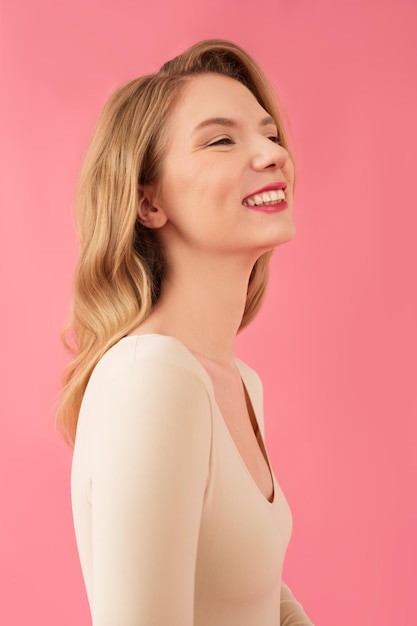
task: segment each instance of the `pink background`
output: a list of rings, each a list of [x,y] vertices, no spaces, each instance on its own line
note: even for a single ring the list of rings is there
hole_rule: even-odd
[[[297,237],[275,253],[267,302],[257,321],[238,339],[238,354],[260,371],[265,388],[267,440],[275,471],[291,505],[295,523],[283,576],[318,626],[379,626],[417,623],[414,606],[417,547],[416,458],[416,288],[417,4],[412,0],[353,0],[344,3],[331,0],[212,0],[203,4],[189,0],[111,1],[89,0],[3,0],[1,27],[1,94],[2,189],[0,346],[2,358],[0,444],[0,623],[9,625],[84,626],[90,621],[73,532],[69,492],[70,452],[53,432],[53,409],[66,356],[57,337],[68,312],[76,247],[70,207],[80,161],[98,112],[111,91],[124,80],[151,71],[195,41],[209,37],[228,37],[247,48],[271,76],[290,118],[298,166],[295,215]]]

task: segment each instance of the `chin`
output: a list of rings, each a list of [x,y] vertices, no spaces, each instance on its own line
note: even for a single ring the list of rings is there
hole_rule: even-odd
[[[292,222],[287,225],[280,224],[279,228],[275,228],[276,232],[270,232],[275,230],[271,228],[268,234],[269,235],[265,244],[266,247],[265,250],[270,250],[282,244],[286,243],[290,241],[295,237],[296,233],[296,229],[295,224]]]

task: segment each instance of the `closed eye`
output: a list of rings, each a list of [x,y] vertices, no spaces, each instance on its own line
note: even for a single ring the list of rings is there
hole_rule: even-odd
[[[273,142],[279,144],[281,144],[281,140],[279,136],[269,136],[268,139],[269,139]]]
[[[215,140],[215,141],[208,144],[208,147],[212,146],[223,145],[229,145],[234,143],[230,138],[226,137],[222,137],[222,138]]]

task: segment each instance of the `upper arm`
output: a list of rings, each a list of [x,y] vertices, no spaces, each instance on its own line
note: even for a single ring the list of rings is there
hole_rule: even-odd
[[[300,603],[296,600],[288,586],[282,580],[281,582],[280,618],[280,626],[314,626],[313,622],[309,619]]]
[[[92,613],[94,626],[148,626],[164,624],[187,626],[193,622],[194,575],[201,513],[208,474],[211,436],[211,414],[209,397],[203,384],[196,376],[159,362],[146,361],[146,365],[136,364],[109,382],[96,406],[92,432],[91,481],[92,540]]]

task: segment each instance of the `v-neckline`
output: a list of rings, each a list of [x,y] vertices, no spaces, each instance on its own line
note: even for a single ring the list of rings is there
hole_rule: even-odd
[[[211,390],[214,403],[220,416],[226,432],[245,471],[261,498],[269,505],[274,505],[276,498],[276,487],[274,477],[267,452],[262,431],[261,431],[258,418],[245,375],[240,366],[239,359],[234,356],[234,361],[239,372],[240,377],[245,395],[245,402],[249,401],[256,424],[257,424],[259,436],[261,443],[259,441],[258,437],[255,432],[259,450],[266,462],[272,482],[272,494],[270,499],[263,493],[255,480],[243,458],[233,438],[226,421],[221,411],[214,392],[214,386],[210,375],[199,359],[195,355],[182,341],[171,335],[162,335],[158,333],[146,333],[142,334],[128,335],[123,338],[133,337],[135,338],[155,336],[173,340],[182,346],[182,347],[191,357],[202,371],[207,379]]]
[[[274,505],[276,494],[276,490],[274,477],[267,452],[262,431],[259,422],[255,408],[247,383],[244,378],[244,375],[240,367],[237,359],[234,359],[239,372],[245,396],[245,401],[250,419],[250,410],[251,410],[257,426],[257,432],[254,431],[259,450],[265,460],[271,478],[272,488],[271,500],[262,492],[259,486],[256,482],[241,454],[233,438],[226,421],[220,410],[218,403],[215,398],[216,405],[221,416],[225,427],[232,443],[240,460],[252,482],[259,493],[268,505]],[[252,419],[251,424],[253,429]]]

